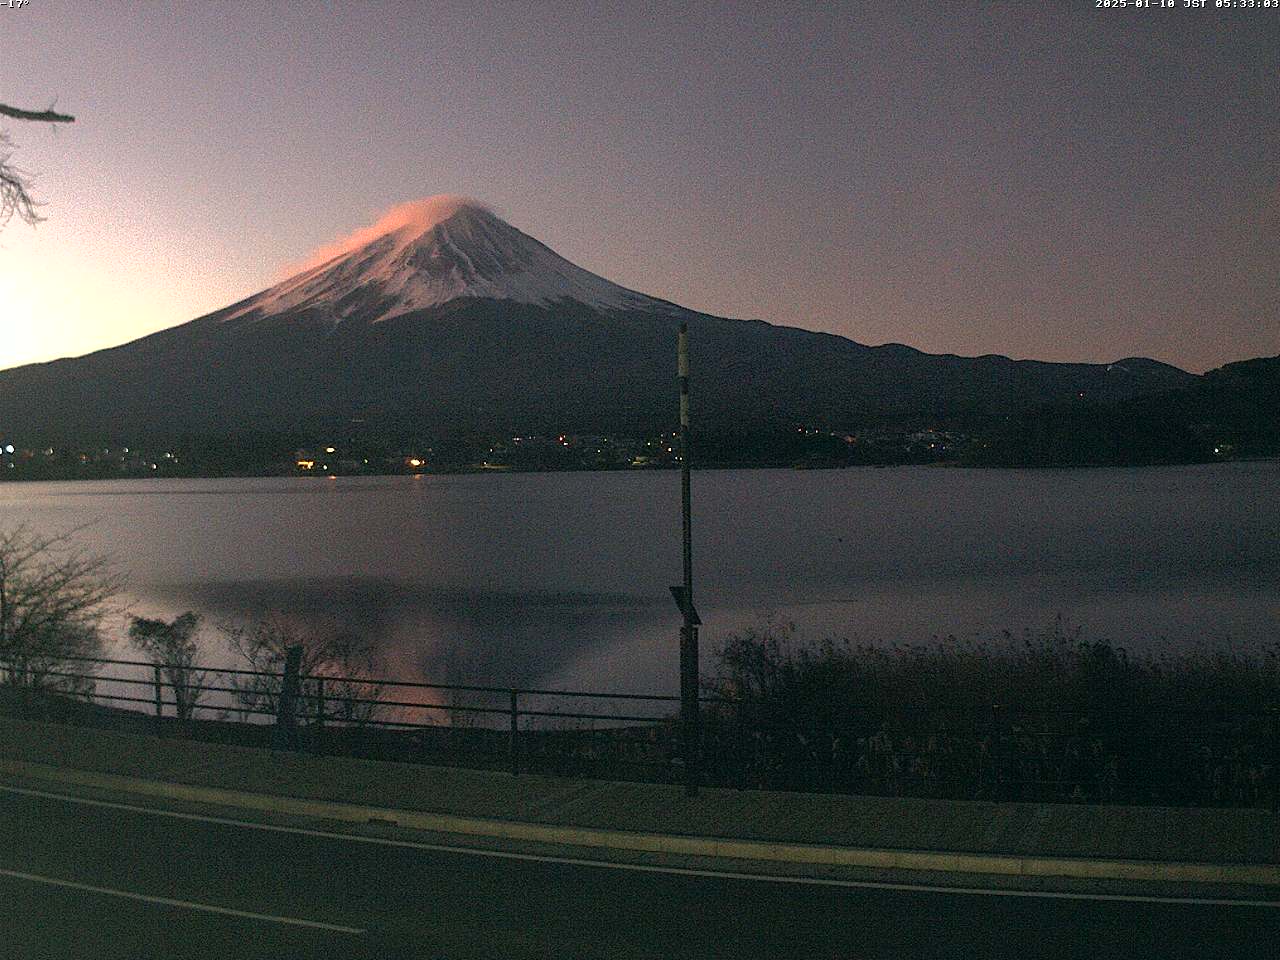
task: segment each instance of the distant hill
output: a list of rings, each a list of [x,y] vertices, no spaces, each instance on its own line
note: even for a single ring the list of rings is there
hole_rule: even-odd
[[[1013,417],[983,445],[975,445],[970,456],[974,462],[1008,465],[1059,465],[1209,462],[1221,459],[1280,456],[1280,360],[1280,356],[1235,362],[1214,370],[1190,385],[1170,391],[1108,403],[1078,401],[1041,405]]]
[[[765,323],[713,317],[621,287],[574,265],[474,202],[439,196],[410,207],[382,232],[369,231],[328,258],[268,290],[207,316],[122,346],[84,356],[0,372],[0,425],[10,436],[128,438],[181,435],[228,435],[254,431],[318,431],[361,422],[366,432],[433,433],[467,430],[660,433],[673,425],[675,335],[680,322],[691,328],[695,416],[701,429],[793,429],[798,424],[839,431],[887,422],[936,422],[1009,416],[1027,406],[1076,398],[1108,402],[1194,384],[1199,378],[1166,364],[1138,357],[1109,364],[1060,364],[986,356],[930,355],[902,345],[867,347],[842,337]]]

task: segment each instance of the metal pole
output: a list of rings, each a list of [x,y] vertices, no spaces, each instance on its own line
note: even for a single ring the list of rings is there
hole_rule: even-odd
[[[699,655],[697,627],[694,622],[691,519],[689,373],[687,324],[681,323],[678,341],[678,373],[680,392],[680,434],[684,611],[684,623],[681,633],[681,684],[682,750],[685,767],[685,794],[690,797],[697,796],[700,774],[700,725],[698,691],[699,673]]]

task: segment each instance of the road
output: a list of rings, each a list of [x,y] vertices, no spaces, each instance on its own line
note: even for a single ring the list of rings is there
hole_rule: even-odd
[[[577,862],[419,843],[404,831],[346,834],[313,824],[277,825],[191,813],[175,816],[65,793],[65,789],[13,783],[0,786],[0,956],[8,960],[190,958],[440,958],[633,958],[786,957],[855,959],[949,957],[1272,958],[1280,935],[1280,911],[1277,907],[998,895],[792,882]],[[732,873],[736,865],[722,860],[715,868]]]

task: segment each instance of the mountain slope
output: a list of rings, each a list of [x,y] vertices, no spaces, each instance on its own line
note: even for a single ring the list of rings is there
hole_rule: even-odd
[[[835,335],[704,315],[621,287],[575,266],[477,204],[452,198],[433,198],[398,211],[391,221],[358,235],[281,284],[215,313],[131,343],[87,356],[0,372],[0,424],[14,435],[127,437],[267,429],[324,430],[359,418],[369,428],[434,433],[458,429],[596,432],[669,429],[672,424],[675,328],[687,321],[692,336],[695,410],[702,427],[788,427],[803,423],[850,430],[873,423],[1003,416],[1028,404],[1085,396],[1106,402],[1183,386],[1198,379],[1172,366],[1138,358],[1111,364],[1051,364],[992,356],[969,358],[925,354],[899,344],[871,348]]]

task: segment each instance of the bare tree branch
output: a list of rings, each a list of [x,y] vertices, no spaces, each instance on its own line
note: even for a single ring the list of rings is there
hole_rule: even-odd
[[[4,226],[15,213],[26,223],[33,225],[44,219],[36,212],[37,204],[29,192],[30,179],[26,173],[9,162],[11,154],[4,152],[0,154],[0,227]],[[0,149],[10,146],[11,142],[6,133],[0,131]]]
[[[74,122],[75,118],[70,115],[57,113],[51,109],[43,111],[31,111],[13,107],[0,102],[0,115],[7,116],[15,119],[27,121],[42,121],[56,123],[67,123]]]
[[[4,227],[15,214],[26,223],[34,225],[43,219],[37,212],[37,204],[30,194],[30,175],[10,163],[10,152],[0,152],[0,228]],[[52,108],[41,111],[32,111],[0,103],[0,116],[31,122],[70,123],[76,121],[73,116],[56,112]],[[0,131],[0,151],[10,146],[11,142],[5,131]]]

